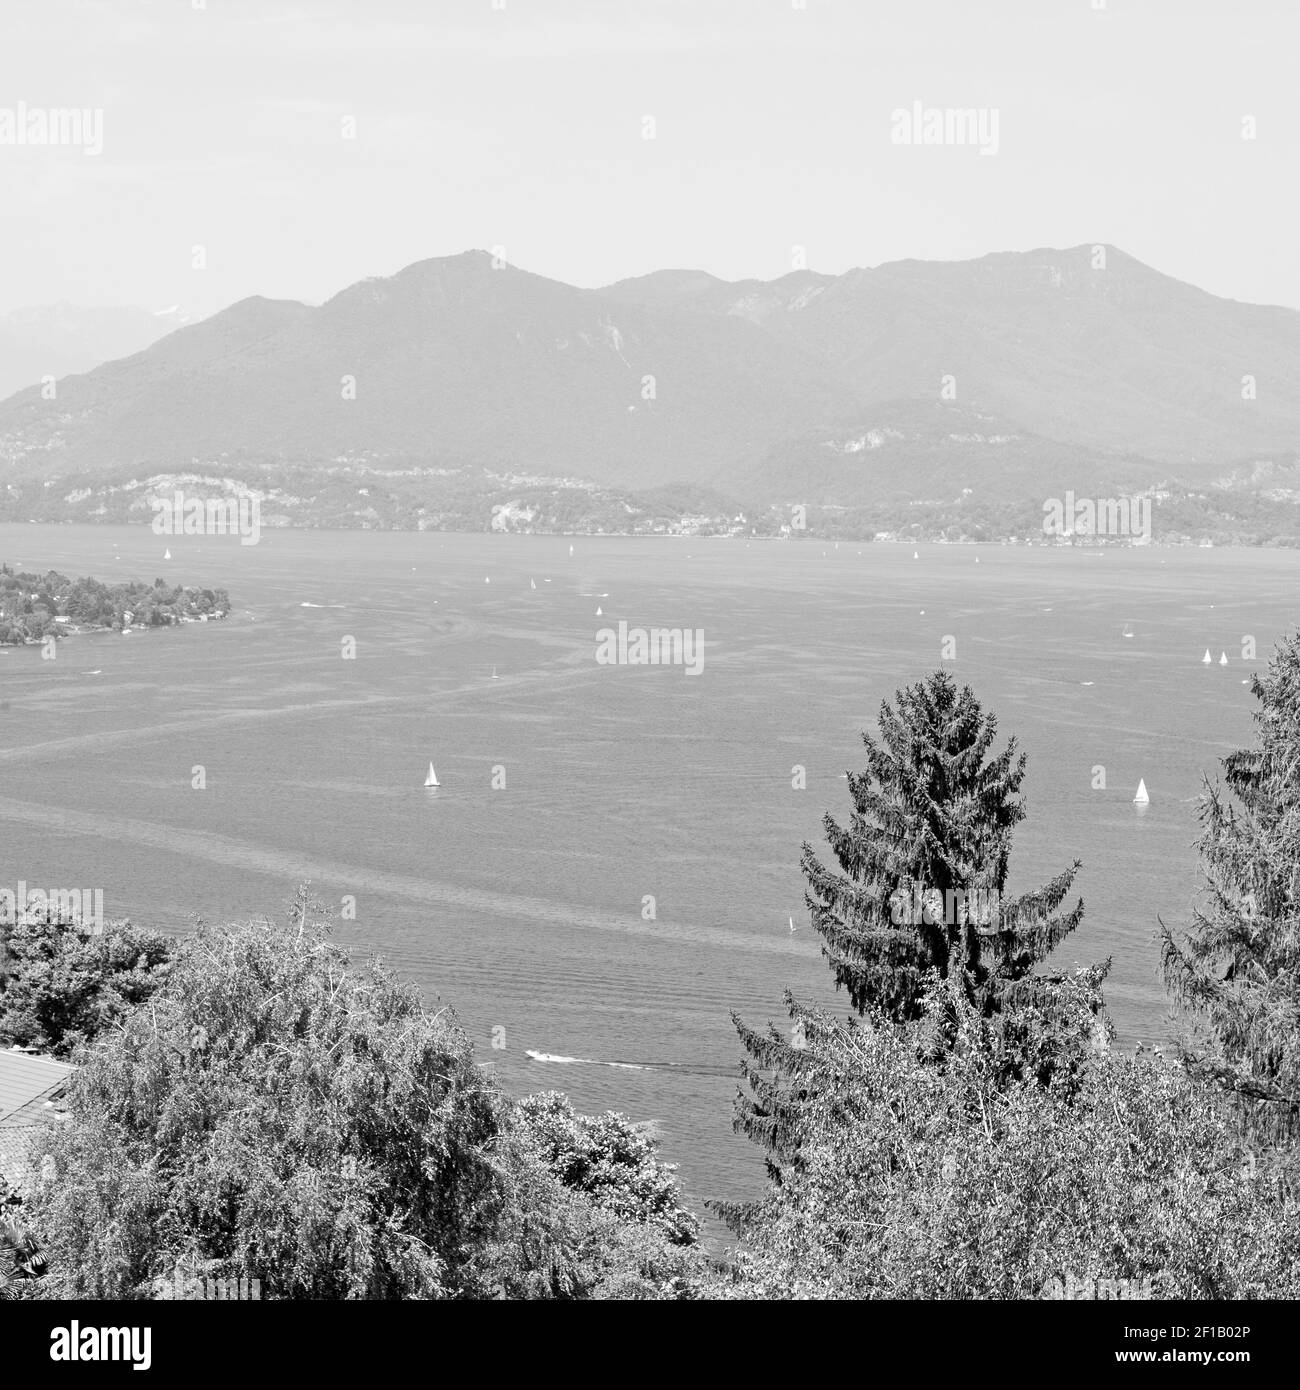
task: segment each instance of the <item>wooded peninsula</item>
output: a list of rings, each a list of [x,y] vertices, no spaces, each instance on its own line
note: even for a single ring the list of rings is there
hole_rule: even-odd
[[[7,565],[0,565],[0,644],[20,644],[78,633],[171,625],[189,621],[206,621],[224,618],[231,607],[226,590],[171,585],[159,577],[151,586],[140,582],[106,584],[90,577],[74,580],[53,570],[43,575],[15,571]]]

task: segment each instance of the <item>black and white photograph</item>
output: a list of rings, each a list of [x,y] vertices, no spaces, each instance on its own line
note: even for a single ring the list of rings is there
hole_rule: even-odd
[[[864,1332],[892,1364],[955,1370],[991,1341],[1001,1368],[1280,1365],[1300,1283],[1300,17],[1295,0],[57,0],[53,0],[3,0],[0,111],[0,1367],[73,1374],[327,1373],[352,1355],[381,1375],[410,1338],[460,1339],[476,1375],[533,1338],[596,1333],[626,1348],[660,1328],[706,1337],[708,1305],[861,1303]]]

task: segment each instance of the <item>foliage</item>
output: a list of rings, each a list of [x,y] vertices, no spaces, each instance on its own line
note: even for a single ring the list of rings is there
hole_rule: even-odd
[[[550,1172],[566,1187],[586,1194],[597,1206],[624,1219],[657,1227],[673,1245],[692,1245],[698,1237],[699,1219],[681,1206],[673,1174],[676,1166],[658,1161],[655,1141],[647,1132],[613,1111],[595,1118],[576,1114],[564,1094],[553,1091],[525,1097],[519,1104],[520,1113]]]
[[[21,1202],[20,1194],[10,1188],[6,1179],[0,1175],[0,1301],[10,1301],[23,1296],[25,1282],[42,1278],[46,1270],[46,1261],[36,1239],[23,1223],[19,1209]]]
[[[13,925],[0,924],[0,1046],[31,1046],[66,1058],[80,1042],[92,1039],[121,1019],[130,1008],[146,999],[164,982],[171,965],[175,947],[169,937],[123,920],[104,924],[102,933],[51,910],[40,912],[28,910]]]
[[[1166,984],[1183,1017],[1186,1064],[1197,1074],[1222,1086],[1233,1098],[1241,1123],[1263,1143],[1292,1143],[1300,1132],[1300,638],[1300,634],[1280,643],[1264,676],[1252,679],[1252,692],[1259,702],[1256,745],[1223,759],[1227,790],[1207,784],[1200,803],[1201,834],[1198,843],[1206,887],[1180,940],[1162,923],[1162,961]]]
[[[1036,974],[1035,969],[1082,920],[1083,902],[1060,916],[1054,915],[1072,885],[1078,862],[1037,891],[1003,903],[1014,829],[1026,813],[1017,795],[1026,771],[1014,737],[1000,754],[990,757],[998,726],[967,686],[959,692],[947,672],[940,670],[881,705],[879,743],[863,733],[868,767],[846,777],[854,810],[846,827],[827,814],[823,823],[840,871],[827,869],[805,843],[802,868],[810,886],[805,898],[838,987],[847,988],[854,1009],[882,1026],[917,1019],[923,1008],[923,984],[932,971],[961,989],[978,1014],[999,1017],[1001,1081],[1071,1082],[1091,1050],[1109,1041],[1101,991],[1109,961],[1070,977]],[[773,1028],[765,1035],[732,1017],[751,1062],[741,1063],[748,1089],[737,1096],[734,1126],[766,1150],[769,1176],[779,1183],[783,1165],[800,1162],[802,1105],[816,1085],[805,1049],[810,1014],[786,994],[795,1034],[788,1042]],[[951,1023],[929,1018],[928,1055],[938,1059],[951,1041]],[[745,1227],[747,1207],[718,1202],[717,1209],[736,1230]],[[922,913],[902,909],[918,901],[927,905]]]
[[[230,608],[229,596],[224,589],[198,589],[169,585],[161,577],[151,585],[135,582],[108,585],[90,577],[74,580],[53,570],[43,576],[15,572],[7,566],[0,566],[0,643],[15,644],[73,630],[124,627],[128,613],[134,626],[159,626],[177,623],[184,618],[224,615]],[[55,623],[60,617],[69,620],[66,626]]]
[[[749,1214],[750,1250],[738,1257],[729,1296],[946,1299],[1042,1297],[1051,1280],[1126,1279],[1150,1290],[1147,1296],[1198,1299],[1296,1296],[1300,1289],[1300,1252],[1294,1238],[1297,1207],[1243,1156],[1215,1103],[1177,1069],[1141,1060],[1099,1055],[1079,1075],[1070,1103],[1053,1083],[1005,1082],[1003,1045],[994,1022],[980,1017],[959,988],[935,975],[918,1024],[871,1027],[810,1013],[807,1074],[817,1080],[802,1097],[803,1160]],[[955,1035],[940,1064],[926,1057],[926,1029],[955,1025]]]
[[[920,982],[929,968],[967,980],[983,1012],[993,1011],[1005,986],[1031,972],[1083,918],[1082,902],[1062,917],[1052,916],[1071,887],[1078,863],[1040,889],[1010,903],[1000,903],[1008,874],[1013,832],[1026,810],[1016,797],[1025,774],[1025,754],[1017,758],[1014,736],[999,755],[988,758],[998,730],[996,716],[984,712],[969,686],[958,691],[949,673],[940,670],[881,704],[879,743],[863,733],[867,770],[847,777],[854,812],[844,828],[828,812],[824,830],[841,872],[829,871],[805,843],[802,868],[810,886],[805,898],[838,987],[846,988],[856,1011],[878,1006],[893,1018],[917,1016]],[[916,889],[933,905],[917,921],[898,921],[897,903],[911,898]],[[981,922],[957,895],[969,894],[1001,905],[990,923]]]
[[[82,1053],[67,1095],[68,1118],[44,1136],[47,1156],[29,1214],[49,1250],[51,1291],[75,1297],[139,1297],[183,1267],[214,1277],[259,1279],[264,1299],[508,1297],[671,1296],[689,1291],[690,1265],[659,1230],[625,1221],[558,1183],[541,1160],[517,1109],[474,1060],[471,1044],[449,1014],[426,1015],[415,986],[400,982],[375,962],[358,971],[302,908],[288,922],[205,928],[185,943],[165,987]]]
[[[564,1185],[538,1154],[530,1123],[517,1114],[501,1146],[502,1204],[495,1231],[472,1253],[464,1284],[474,1292],[504,1299],[675,1299],[705,1297],[713,1279],[708,1260],[697,1246],[674,1243],[657,1223],[624,1218],[588,1194]]]

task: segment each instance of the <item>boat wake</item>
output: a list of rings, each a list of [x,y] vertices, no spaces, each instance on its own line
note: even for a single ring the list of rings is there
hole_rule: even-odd
[[[526,1056],[536,1061],[567,1065],[573,1064],[586,1065],[597,1065],[625,1069],[648,1070],[654,1069],[653,1066],[613,1061],[602,1061],[594,1059],[586,1059],[545,1053],[534,1050],[526,1050]]]
[[[658,1072],[673,1072],[690,1075],[718,1076],[731,1078],[736,1075],[736,1066],[732,1064],[725,1065],[693,1062],[657,1062],[633,1063],[580,1058],[546,1053],[534,1050],[526,1050],[525,1056],[535,1061],[563,1065],[588,1065],[639,1070],[652,1070]]]

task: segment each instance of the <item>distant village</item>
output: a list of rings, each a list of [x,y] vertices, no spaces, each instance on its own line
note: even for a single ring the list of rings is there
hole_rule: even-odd
[[[1143,491],[1145,535],[1131,533],[1136,528],[1078,524],[1074,512],[1045,519],[1043,499],[980,496],[967,486],[956,497],[876,501],[855,505],[731,498],[709,487],[685,484],[638,490],[609,488],[577,477],[557,477],[468,467],[398,466],[402,461],[348,457],[321,463],[293,464],[220,460],[206,466],[85,485],[12,484],[0,489],[0,522],[128,524],[153,521],[160,500],[179,490],[224,501],[249,498],[259,507],[261,527],[575,535],[801,539],[912,543],[996,543],[1034,546],[1165,545],[1300,546],[1300,496],[1259,492],[1240,479],[1215,488],[1185,489],[1168,482]]]

